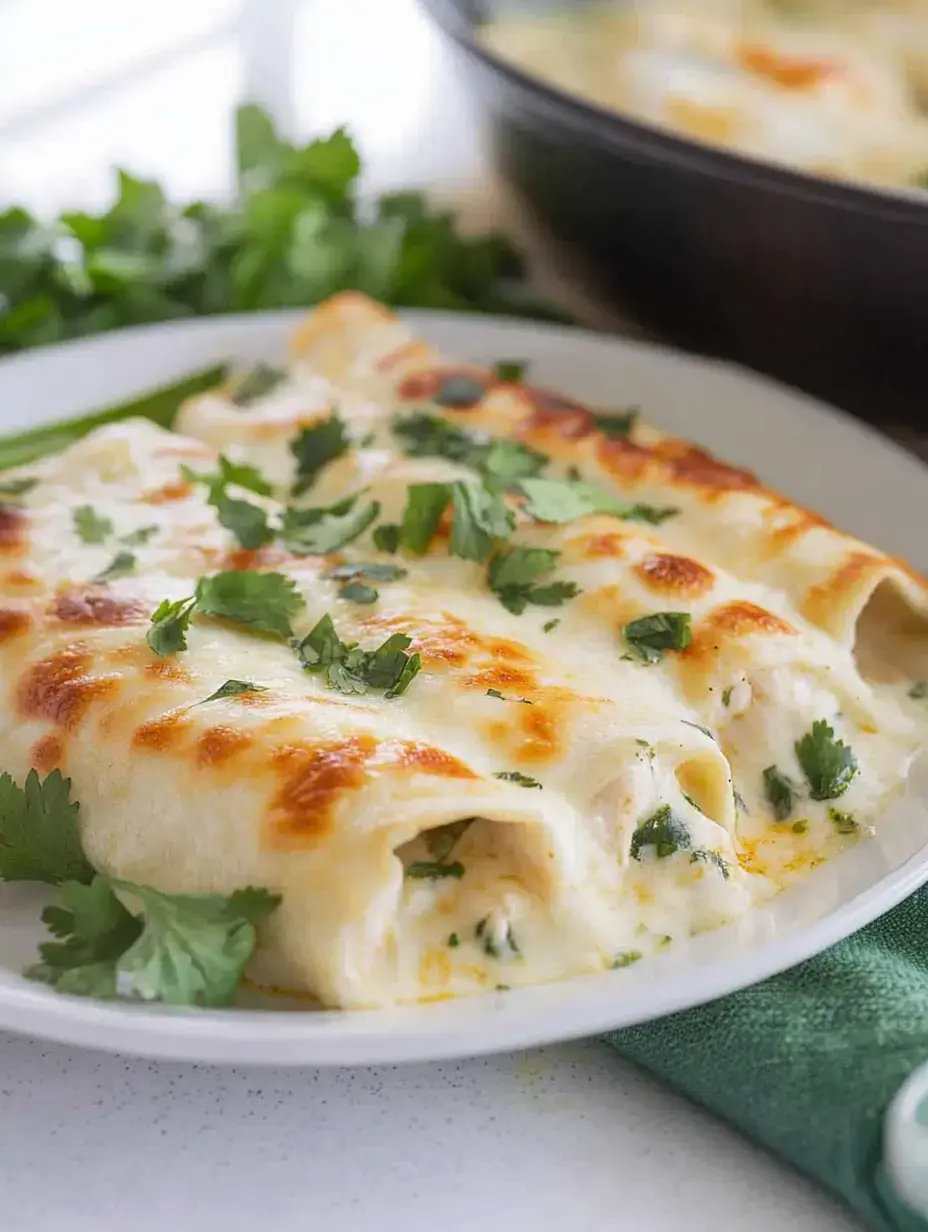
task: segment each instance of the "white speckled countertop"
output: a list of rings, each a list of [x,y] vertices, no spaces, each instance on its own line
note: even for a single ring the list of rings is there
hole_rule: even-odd
[[[590,1042],[497,1058],[401,1068],[347,1071],[225,1070],[83,1053],[3,1034],[0,1038],[0,1156],[3,1232],[252,1232],[263,1225],[285,1232],[322,1227],[328,1232],[421,1232],[438,1226],[445,1232],[512,1230],[596,1232],[783,1232],[852,1232],[856,1225],[824,1195],[719,1124],[624,1064],[606,1045]]]

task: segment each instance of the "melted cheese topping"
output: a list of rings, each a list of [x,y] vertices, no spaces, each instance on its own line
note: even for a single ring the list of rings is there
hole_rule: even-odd
[[[928,16],[918,2],[873,5],[783,4],[774,0],[693,5],[686,0],[666,0],[641,6],[599,4],[552,16],[511,16],[489,25],[482,33],[487,46],[510,61],[591,102],[738,152],[826,174],[899,186],[919,181],[928,166],[928,126],[922,109],[928,78]]]
[[[73,779],[88,856],[103,870],[170,891],[228,891],[259,883],[284,898],[263,929],[251,975],[258,981],[311,993],[329,1006],[368,1007],[526,984],[622,965],[676,940],[730,920],[876,825],[923,740],[927,703],[906,696],[916,672],[926,666],[926,585],[908,571],[687,444],[640,423],[625,440],[602,435],[596,412],[533,387],[450,364],[370,300],[346,294],[317,309],[296,334],[286,381],[244,408],[221,389],[187,404],[176,436],[139,421],[110,426],[21,473],[38,481],[17,506],[0,508],[0,726],[5,768],[18,777],[59,767]],[[448,482],[474,473],[446,457],[406,457],[393,425],[404,406],[544,452],[546,477],[576,472],[619,497],[678,510],[659,525],[592,513],[559,525],[535,521],[512,494],[512,546],[558,552],[555,576],[580,592],[560,606],[508,611],[487,584],[486,567],[450,554],[446,517],[421,555],[378,551],[374,526],[400,520],[411,483]],[[292,622],[298,640],[328,613],[342,639],[372,650],[393,632],[407,633],[423,667],[402,697],[340,692],[303,668],[291,645],[226,621],[195,618],[185,652],[159,659],[145,642],[151,614],[161,601],[189,597],[200,577],[229,569],[285,572],[306,604]],[[261,467],[278,497],[228,489],[279,519],[295,474],[291,444],[299,429],[325,419],[337,405],[353,445],[323,469],[299,502],[315,508],[357,493],[380,506],[377,522],[332,556],[292,556],[280,542],[243,550],[184,469],[215,471],[219,453]],[[815,800],[796,747],[822,722],[853,751],[858,770],[841,796]],[[693,641],[648,665],[630,655],[621,630],[633,620],[669,610],[689,617]],[[401,565],[404,574],[380,583],[375,603],[354,603],[327,571],[346,561]],[[796,797],[787,817],[776,818],[765,773],[773,767],[791,781]],[[441,405],[447,375],[468,376],[475,395],[467,405]],[[99,577],[128,538],[136,560],[131,574],[108,581]],[[91,543],[79,536],[74,513],[88,506],[104,527]],[[228,679],[250,681],[262,689],[206,701]]]

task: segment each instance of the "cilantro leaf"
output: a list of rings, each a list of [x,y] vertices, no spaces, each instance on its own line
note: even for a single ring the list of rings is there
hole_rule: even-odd
[[[111,519],[98,515],[91,505],[84,505],[75,508],[72,513],[74,529],[81,541],[87,544],[102,544],[114,531],[114,525]]]
[[[518,442],[507,440],[493,440],[486,450],[476,467],[484,476],[488,486],[500,486],[507,487],[524,478],[536,476],[548,464],[548,457]]]
[[[373,530],[372,535],[374,546],[380,550],[391,554],[396,552],[400,546],[401,528],[398,524],[391,524],[383,523]]]
[[[577,480],[570,480],[531,477],[520,480],[518,487],[527,498],[522,510],[540,522],[565,523],[592,513],[602,513],[628,520],[647,522],[656,526],[679,511],[672,507],[658,507],[641,504],[630,504],[614,498],[595,485]]]
[[[243,694],[269,691],[266,687],[251,682],[234,679],[228,679],[220,687],[200,704],[205,704],[212,701]]]
[[[83,853],[78,823],[79,804],[70,800],[70,782],[56,769],[42,781],[34,769],[28,773],[23,787],[18,786],[8,773],[0,774],[0,879],[10,881],[40,881],[54,884],[69,880],[88,882],[93,878],[93,870]]]
[[[181,473],[189,482],[206,484],[211,492],[222,491],[227,485],[234,485],[264,496],[271,496],[274,490],[257,468],[247,463],[234,462],[221,453],[218,459],[218,470],[213,474],[197,472],[184,464],[181,468]]]
[[[623,412],[605,413],[595,414],[594,419],[597,429],[610,439],[623,439],[628,437],[631,433],[640,413],[637,409],[630,409]]]
[[[763,779],[765,794],[767,799],[771,805],[777,821],[785,821],[791,814],[799,793],[793,781],[779,771],[774,764],[763,770]]]
[[[136,568],[137,559],[134,553],[124,550],[120,550],[113,559],[93,580],[97,582],[109,581],[133,574]]]
[[[642,958],[642,952],[635,950],[630,950],[616,954],[611,964],[611,969],[620,969],[631,965],[638,961]]]
[[[548,621],[543,625],[543,632],[547,633],[553,631],[560,623],[560,618],[555,618]]]
[[[524,476],[536,475],[547,463],[548,459],[543,455],[518,442],[492,438],[488,434],[466,430],[450,423],[440,417],[423,412],[412,412],[395,417],[392,427],[406,455],[418,457],[442,457],[462,464],[480,472],[497,483],[507,483]]]
[[[291,507],[285,509],[282,522],[281,535],[288,550],[296,555],[323,555],[336,551],[360,536],[380,513],[380,506],[378,501],[356,509],[357,497],[350,497],[332,506],[302,509]]]
[[[412,861],[404,870],[405,876],[415,879],[424,879],[435,880],[449,877],[460,879],[464,876],[465,870],[464,866],[458,861],[448,863],[421,861]]]
[[[139,528],[134,531],[122,536],[120,542],[128,547],[141,546],[145,544],[158,533],[159,528],[155,525],[147,525]]]
[[[39,482],[37,478],[31,477],[23,477],[0,482],[0,506],[17,503],[16,499],[32,490]]]
[[[643,522],[652,525],[659,525],[668,519],[677,516],[680,512],[678,508],[668,506],[660,507],[636,503],[631,505],[602,510],[626,520]]]
[[[260,507],[247,500],[227,497],[224,492],[216,494],[209,502],[215,508],[218,522],[232,533],[241,547],[250,550],[256,550],[272,541],[274,537],[274,531],[270,525],[267,513]]]
[[[225,571],[198,580],[195,595],[196,609],[200,613],[228,620],[286,639],[292,636],[291,618],[306,605],[292,578],[277,572],[244,571]]]
[[[506,538],[513,528],[514,520],[512,513],[499,498],[480,483],[475,481],[457,481],[451,485],[453,519],[449,550],[452,555],[480,563],[487,559],[493,549],[495,538]]]
[[[823,719],[814,722],[810,731],[794,744],[798,761],[809,784],[811,798],[819,801],[837,798],[845,792],[859,769],[857,761],[851,749],[835,736],[833,728]]]
[[[461,375],[449,375],[443,379],[439,387],[433,396],[433,401],[439,405],[452,408],[459,407],[470,407],[481,400],[485,392],[486,384],[483,379],[475,376]]]
[[[320,576],[326,579],[350,581],[355,580],[381,581],[386,582],[399,580],[407,576],[407,570],[391,563],[363,562],[347,562],[332,567],[323,572]]]
[[[724,880],[728,880],[730,876],[730,866],[719,851],[701,848],[693,851],[690,857],[690,863],[704,863],[714,865],[721,874]]]
[[[859,825],[852,815],[832,807],[828,811],[829,817],[838,833],[843,835],[856,834],[859,830]]]
[[[52,985],[60,992],[109,999],[117,995],[116,962],[138,938],[142,930],[142,923],[125,908],[105,876],[97,876],[88,884],[70,880],[61,884],[59,902],[45,907],[41,917],[51,934],[60,940],[42,943],[39,948],[40,962],[27,969],[26,977]]]
[[[441,483],[411,484],[407,490],[406,503],[399,531],[399,544],[406,550],[418,555],[425,554],[433,537],[437,530],[443,513],[451,497],[449,485]]]
[[[379,597],[379,592],[374,588],[362,582],[352,581],[338,589],[338,597],[360,604],[373,604]]]
[[[325,672],[328,686],[348,694],[362,694],[369,688],[385,689],[385,698],[392,699],[403,694],[422,666],[419,653],[410,656],[405,653],[412,640],[402,633],[393,634],[376,650],[369,652],[362,650],[357,643],[344,643],[340,638],[329,615],[323,616],[297,647],[299,657],[305,668],[312,672]]]
[[[163,600],[152,615],[151,624],[146,636],[147,643],[153,652],[161,658],[187,649],[186,635],[191,621],[196,600],[194,596],[176,601]]]
[[[231,395],[231,400],[237,407],[247,407],[272,392],[288,378],[286,370],[261,362],[236,382]]]
[[[660,612],[634,620],[624,626],[623,637],[631,653],[642,662],[652,664],[659,662],[667,650],[684,650],[692,641],[689,612]]]
[[[493,369],[495,377],[499,381],[509,383],[518,383],[524,379],[528,366],[527,361],[513,360],[500,360],[495,363]]]
[[[350,439],[344,422],[336,410],[327,417],[308,427],[304,427],[290,443],[290,450],[296,461],[296,477],[293,488],[294,495],[300,495],[310,488],[323,468],[350,450]]]
[[[526,788],[536,788],[541,789],[543,785],[537,780],[518,771],[495,772],[493,777],[505,781],[512,782]]]
[[[490,561],[487,574],[488,585],[506,609],[518,615],[530,604],[555,607],[580,594],[579,588],[573,582],[554,582],[544,586],[536,586],[535,578],[553,569],[559,556],[558,552],[549,549],[514,547],[496,553]]]
[[[922,700],[928,697],[928,681],[920,680],[913,683],[908,691],[907,695],[910,699],[917,700]]]
[[[662,805],[652,815],[639,824],[632,837],[630,848],[630,857],[640,861],[644,847],[654,847],[657,858],[664,858],[673,854],[680,850],[688,850],[691,846],[691,838],[689,832],[683,823],[673,815],[670,805]]]

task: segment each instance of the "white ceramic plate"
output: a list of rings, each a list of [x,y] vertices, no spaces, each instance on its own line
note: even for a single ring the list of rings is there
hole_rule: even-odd
[[[33,958],[43,930],[38,920],[40,897],[25,885],[0,886],[0,1026],[76,1044],[163,1057],[234,1063],[350,1065],[414,1061],[522,1047],[626,1026],[710,1000],[778,972],[822,950],[883,913],[928,879],[928,812],[914,789],[879,826],[879,834],[821,868],[753,916],[627,969],[550,985],[394,1011],[353,1013],[313,1012],[272,1001],[230,1011],[188,1011],[69,998],[24,980],[18,973]],[[875,433],[806,398],[735,369],[660,349],[565,329],[504,320],[424,313],[409,315],[413,323],[449,354],[483,362],[506,356],[531,361],[533,379],[602,405],[638,404],[656,424],[705,444],[846,528],[928,569],[924,516],[928,472],[919,462]],[[278,359],[297,312],[154,326],[30,354],[0,363],[0,433],[98,408],[225,357]]]

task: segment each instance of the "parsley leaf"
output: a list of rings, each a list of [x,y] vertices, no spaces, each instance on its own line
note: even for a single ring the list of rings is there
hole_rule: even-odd
[[[187,649],[186,635],[191,621],[195,604],[195,597],[190,597],[176,601],[163,600],[152,615],[151,624],[146,636],[147,643],[153,652],[161,658]]]
[[[137,559],[134,553],[124,550],[120,550],[110,563],[93,580],[97,582],[109,581],[133,574],[136,568]]]
[[[448,484],[438,483],[411,484],[407,490],[406,503],[399,531],[399,544],[406,550],[418,555],[424,555],[439,525],[442,515],[450,499],[450,490]]]
[[[774,764],[763,770],[763,779],[765,794],[767,799],[771,805],[777,821],[785,821],[791,814],[799,793],[793,781],[779,771]]]
[[[610,439],[623,439],[629,436],[640,414],[639,409],[630,409],[624,412],[602,413],[594,415],[595,424],[598,430]]]
[[[403,694],[422,666],[418,652],[410,656],[405,653],[412,640],[402,633],[394,633],[376,650],[369,652],[362,650],[357,643],[344,643],[338,635],[330,616],[326,613],[297,647],[299,658],[309,672],[325,672],[328,686],[348,694],[364,694],[369,687],[385,690],[385,697],[390,700]]]
[[[526,373],[528,366],[527,361],[513,360],[499,360],[493,366],[494,375],[498,381],[509,383],[517,383],[522,381]]]
[[[22,788],[6,773],[0,775],[0,879],[8,881],[29,880],[55,884],[69,880],[88,882],[93,878],[93,870],[83,853],[78,824],[79,804],[70,800],[70,782],[56,769],[42,781],[34,769],[28,773]]]
[[[858,763],[851,749],[835,737],[833,728],[824,719],[813,722],[812,729],[795,744],[796,755],[810,787],[811,798],[818,801],[838,798],[843,794],[858,771]]]
[[[376,518],[381,510],[378,501],[356,509],[357,497],[353,496],[330,507],[300,509],[292,507],[285,508],[282,524],[281,535],[288,550],[295,555],[323,555],[336,551],[360,536]]]
[[[539,781],[518,771],[495,772],[493,777],[505,781],[512,782],[526,788],[536,788],[541,789],[543,786]]]
[[[491,554],[495,538],[505,538],[511,532],[514,522],[513,514],[497,496],[477,481],[457,481],[451,485],[453,519],[449,550],[452,555],[481,563]]]
[[[195,595],[196,610],[200,613],[228,620],[286,639],[292,636],[291,618],[306,605],[292,578],[277,572],[246,571],[221,572],[198,580]]]
[[[639,825],[632,837],[630,848],[630,857],[640,861],[642,850],[647,847],[654,847],[657,858],[665,858],[681,850],[689,850],[691,846],[691,838],[689,832],[683,823],[673,815],[670,805],[665,804],[657,809],[653,814]]]
[[[667,650],[684,650],[692,642],[692,632],[690,626],[690,614],[683,612],[660,612],[634,620],[624,626],[623,637],[632,654],[642,662],[652,664],[659,662]]]
[[[269,691],[266,687],[251,682],[234,679],[228,679],[220,687],[200,704],[205,704],[212,701],[243,694]]]
[[[556,582],[543,586],[536,586],[535,578],[553,569],[559,556],[558,552],[549,549],[514,547],[497,553],[490,561],[487,575],[488,585],[506,609],[520,615],[528,604],[543,606],[557,606],[581,593],[573,582]]]
[[[236,382],[231,395],[231,400],[236,406],[246,407],[270,393],[287,379],[287,371],[261,362]]]
[[[74,529],[80,539],[87,544],[102,544],[114,531],[114,525],[111,519],[98,515],[91,505],[84,505],[74,509],[72,514]]]
[[[333,411],[328,417],[308,427],[304,427],[290,443],[290,450],[296,461],[296,477],[293,488],[294,495],[300,495],[310,488],[323,468],[350,450],[350,439],[344,422],[337,411]]]

